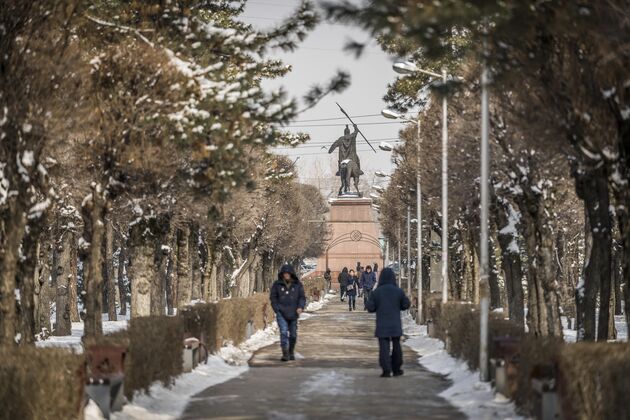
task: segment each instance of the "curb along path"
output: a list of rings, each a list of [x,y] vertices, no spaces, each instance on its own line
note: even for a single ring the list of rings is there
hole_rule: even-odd
[[[244,374],[232,380],[205,390],[195,396],[184,412],[182,419],[314,419],[334,416],[338,418],[454,419],[466,417],[437,394],[449,387],[449,382],[440,376],[427,371],[417,363],[417,354],[407,347],[403,347],[405,376],[395,378],[379,378],[378,345],[373,335],[374,316],[362,311],[348,312],[347,303],[333,301],[310,318],[300,322],[296,354],[298,361],[284,363],[280,362],[279,344],[275,343],[256,352],[250,361],[251,368]],[[358,298],[357,307],[362,307],[363,301]]]

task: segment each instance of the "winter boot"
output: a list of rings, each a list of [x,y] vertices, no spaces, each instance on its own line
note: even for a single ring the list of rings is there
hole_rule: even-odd
[[[290,341],[289,354],[289,360],[295,360],[295,351],[296,341],[295,339],[291,339]]]
[[[398,370],[400,371],[395,371],[393,374],[394,377],[402,376],[404,373],[404,371],[402,370]]]
[[[391,372],[387,371],[383,371],[383,373],[379,376],[382,378],[387,378],[391,377]]]
[[[285,348],[282,348],[282,354],[281,361],[285,362],[290,360],[289,355],[289,349]]]

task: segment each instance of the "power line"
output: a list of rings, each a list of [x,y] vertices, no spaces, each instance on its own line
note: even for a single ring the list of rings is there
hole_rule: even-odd
[[[349,124],[340,123],[342,124],[321,124],[299,125],[289,125],[283,127],[297,128],[320,127],[329,127],[344,126]],[[405,122],[400,121],[395,121],[393,122],[364,122],[360,124],[363,125],[381,125],[400,124],[404,124]]]
[[[332,144],[333,140],[310,140],[303,144],[320,144],[318,145],[327,144]],[[387,138],[373,138],[369,140],[378,141],[392,141],[397,142],[404,141],[397,137],[391,137]],[[285,147],[283,146],[277,146],[280,147]]]
[[[323,121],[340,120],[346,120],[346,117],[332,117],[330,118],[322,118],[314,119],[302,120],[294,121],[294,123],[313,122]],[[363,115],[352,115],[351,118],[359,118],[370,117],[379,116],[382,114],[365,114]]]

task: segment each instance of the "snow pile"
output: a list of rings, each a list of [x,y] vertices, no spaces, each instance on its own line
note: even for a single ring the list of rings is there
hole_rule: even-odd
[[[45,340],[36,342],[36,347],[60,347],[69,348],[78,353],[83,353],[83,348],[81,339],[83,335],[84,327],[83,322],[73,322],[71,325],[71,335],[67,336],[50,336]],[[121,330],[127,329],[128,320],[129,314],[124,319],[119,321],[107,321],[107,314],[103,314],[103,334],[109,334]]]
[[[307,302],[306,311],[308,312],[314,312],[319,310],[323,308],[335,295],[328,293],[322,298],[318,301]],[[313,314],[303,313],[300,318],[301,320],[308,319]]]
[[[409,314],[403,317],[405,335],[409,337],[404,343],[422,356],[418,359],[420,364],[430,371],[444,375],[454,384],[444,391],[440,395],[472,419],[518,419],[523,418],[516,414],[514,404],[499,394],[495,395],[489,383],[479,382],[479,373],[470,370],[465,362],[451,357],[444,348],[444,342],[427,336],[426,326],[418,326]]]

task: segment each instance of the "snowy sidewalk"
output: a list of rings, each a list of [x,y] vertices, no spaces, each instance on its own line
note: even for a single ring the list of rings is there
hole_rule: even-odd
[[[395,418],[399,419],[412,418],[450,419],[463,418],[465,416],[438,394],[449,388],[449,382],[439,375],[430,372],[417,363],[417,354],[405,346],[405,376],[397,378],[379,378],[377,342],[373,336],[374,317],[362,311],[348,312],[347,305],[335,301],[300,324],[297,362],[279,363],[279,347],[277,343],[259,350],[250,361],[251,368],[238,377],[207,389],[194,396],[183,415],[183,419],[238,418],[268,418],[313,419],[333,416],[337,418]],[[357,306],[363,306],[360,299]]]

